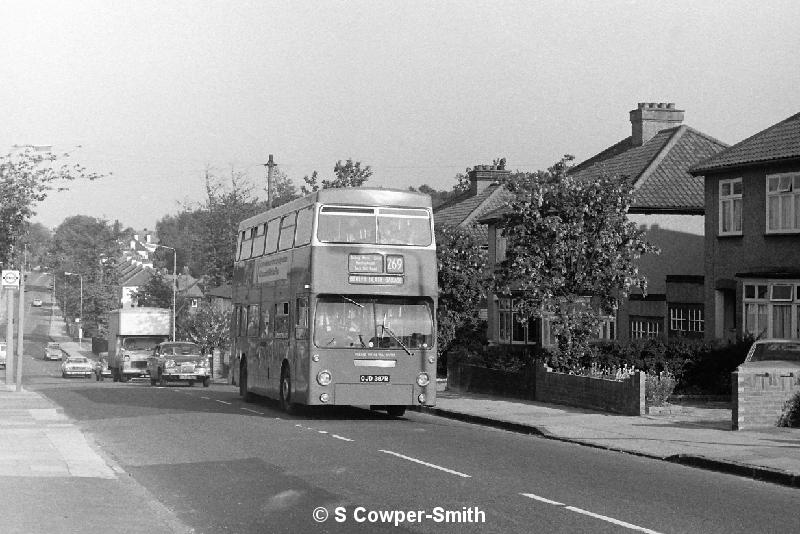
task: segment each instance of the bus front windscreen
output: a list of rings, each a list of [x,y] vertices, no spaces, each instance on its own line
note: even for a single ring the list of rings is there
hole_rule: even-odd
[[[428,210],[411,208],[366,208],[331,206],[323,206],[319,213],[317,237],[321,242],[332,243],[347,243],[427,246],[432,243],[430,216]]]
[[[434,339],[432,308],[430,301],[417,298],[366,298],[355,296],[338,295],[334,296],[319,297],[315,313],[314,343],[319,348],[339,348],[343,347],[393,349],[426,349],[432,347]]]

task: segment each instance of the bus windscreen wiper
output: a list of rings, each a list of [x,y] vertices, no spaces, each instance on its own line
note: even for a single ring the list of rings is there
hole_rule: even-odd
[[[361,308],[365,308],[363,307],[365,306],[345,296],[340,294],[339,296],[343,299]]]
[[[387,332],[403,349],[408,355],[413,355],[410,351],[389,327],[386,326],[386,314],[384,314],[382,327],[383,331]]]

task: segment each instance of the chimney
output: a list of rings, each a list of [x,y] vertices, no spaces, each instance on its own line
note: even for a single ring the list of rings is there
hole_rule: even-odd
[[[630,111],[630,119],[632,126],[632,141],[635,146],[641,146],[654,137],[659,131],[678,126],[682,123],[684,116],[684,110],[675,109],[675,103],[638,103],[637,109]]]
[[[489,186],[500,182],[504,178],[510,176],[510,171],[506,170],[504,165],[476,165],[473,169],[468,172],[468,176],[470,183],[470,192],[473,197],[484,191]]]

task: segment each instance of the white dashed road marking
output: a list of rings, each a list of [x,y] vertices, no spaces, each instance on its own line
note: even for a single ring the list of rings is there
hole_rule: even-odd
[[[331,436],[335,438],[340,440],[349,442],[353,442],[354,440],[341,436],[335,434],[331,434]]]
[[[217,402],[222,403],[227,405],[231,405],[232,403],[225,401],[224,401],[217,399],[213,399]]]
[[[241,408],[241,410],[247,411],[253,413],[261,415],[265,415],[264,414],[263,412],[259,412],[248,408]]]
[[[610,517],[595,513],[579,508],[572,506],[568,506],[556,501],[553,501],[537,495],[528,493],[522,493],[521,495],[538,501],[557,506],[562,506],[566,509],[577,513],[598,519],[629,529],[649,534],[660,534],[659,532]]]
[[[466,474],[427,462],[391,451],[385,450],[378,450],[381,452],[388,454],[413,462],[423,465],[452,474],[465,478],[471,478],[471,475]]]

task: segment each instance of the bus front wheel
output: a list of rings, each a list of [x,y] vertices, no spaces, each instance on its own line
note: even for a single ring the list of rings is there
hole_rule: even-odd
[[[290,372],[288,366],[282,368],[280,383],[280,406],[282,410],[288,414],[291,414],[295,412],[293,403],[292,402],[292,388]]]

